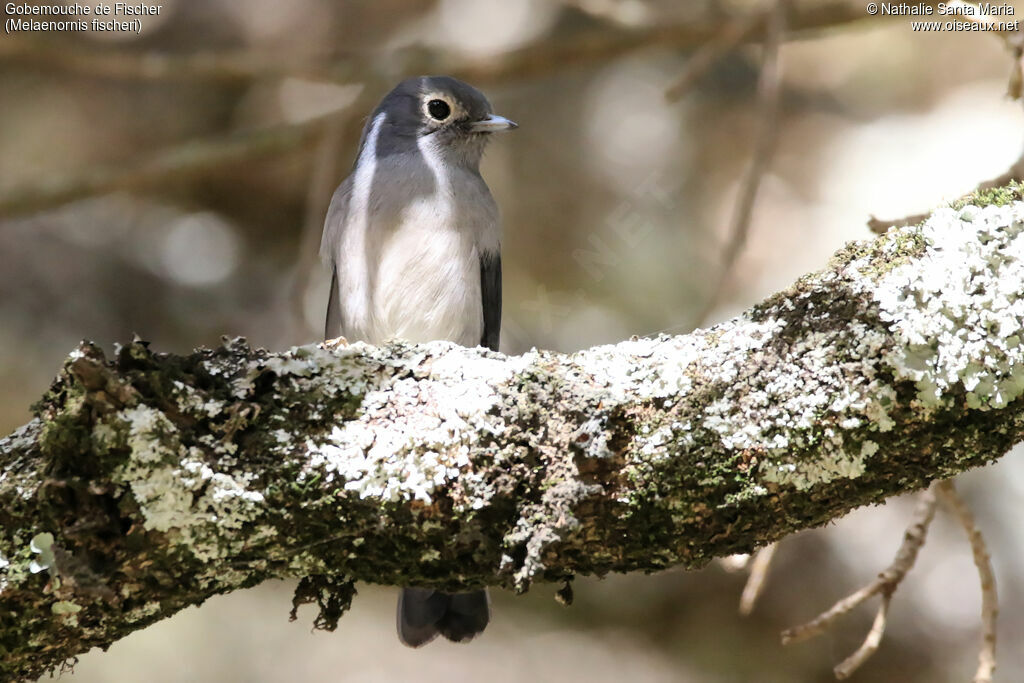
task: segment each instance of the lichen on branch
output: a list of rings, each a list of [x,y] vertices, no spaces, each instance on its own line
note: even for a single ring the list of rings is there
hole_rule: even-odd
[[[1024,203],[939,210],[926,222],[843,248],[826,267],[729,322],[684,336],[639,338],[565,355],[537,350],[515,357],[445,343],[297,347],[279,354],[251,348],[240,339],[185,356],[155,353],[141,342],[118,347],[110,358],[87,342],[72,353],[28,424],[0,442],[0,671],[4,678],[30,678],[93,646],[101,646],[210,596],[282,577],[305,579],[295,605],[313,601],[322,608],[318,623],[331,627],[352,598],[354,581],[450,588],[495,585],[523,591],[536,581],[565,581],[573,575],[700,566],[713,557],[745,551],[871,503],[994,460],[1021,438],[1024,353],[1019,337],[1024,319]]]

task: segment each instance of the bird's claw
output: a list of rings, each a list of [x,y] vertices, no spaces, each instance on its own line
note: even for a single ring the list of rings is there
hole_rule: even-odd
[[[350,345],[348,341],[344,336],[340,336],[335,338],[326,340],[323,342],[322,347],[326,349],[334,349]]]

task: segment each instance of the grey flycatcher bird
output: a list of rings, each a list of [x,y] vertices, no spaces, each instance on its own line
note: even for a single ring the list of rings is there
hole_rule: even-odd
[[[333,274],[324,336],[379,344],[395,337],[415,342],[449,340],[465,346],[484,346],[497,351],[501,318],[501,232],[497,205],[480,173],[479,164],[490,134],[515,128],[517,124],[494,113],[483,93],[452,77],[407,78],[385,96],[366,123],[353,170],[335,192],[325,222],[321,251]],[[421,646],[440,634],[452,641],[465,642],[482,632],[490,619],[489,599],[485,590],[451,594],[420,588],[403,588],[398,603],[397,625],[400,641],[411,647]]]

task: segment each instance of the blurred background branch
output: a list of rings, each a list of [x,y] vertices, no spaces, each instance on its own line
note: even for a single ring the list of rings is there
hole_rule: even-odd
[[[846,679],[877,651],[884,633],[890,604],[892,596],[914,565],[920,551],[927,539],[927,533],[935,515],[937,482],[919,496],[919,502],[905,533],[903,540],[891,564],[877,575],[876,579],[856,592],[842,599],[810,622],[788,629],[782,633],[783,645],[798,643],[823,634],[839,619],[845,616],[867,600],[875,596],[881,597],[876,617],[861,647],[837,666],[835,670],[837,679]]]
[[[777,142],[783,64],[779,54],[786,30],[786,16],[789,10],[789,3],[784,0],[768,0],[763,14],[767,32],[762,51],[762,60],[758,82],[758,123],[751,160],[742,178],[739,194],[729,228],[728,238],[718,269],[718,277],[710,296],[699,312],[696,321],[696,326],[703,325],[707,318],[717,307],[724,288],[733,279],[733,270],[741,252],[746,244],[758,191],[773,156]]]
[[[312,146],[319,140],[329,116],[300,123],[289,123],[256,130],[235,132],[211,139],[192,141],[153,155],[136,163],[89,168],[78,173],[63,175],[56,173],[41,182],[0,191],[0,216],[10,217],[38,211],[90,196],[127,190],[140,191],[160,190],[165,185],[200,177],[214,169],[236,166],[264,157]]]
[[[719,16],[710,21],[695,13],[695,23],[625,29],[612,27],[582,29],[568,39],[560,38],[502,54],[500,60],[475,59],[416,46],[374,55],[359,53],[348,57],[308,56],[297,59],[259,52],[175,54],[104,48],[21,35],[8,36],[0,44],[0,66],[64,71],[85,76],[138,81],[200,81],[227,82],[295,78],[346,84],[357,83],[375,96],[388,84],[408,73],[444,73],[482,85],[546,76],[566,68],[591,67],[638,50],[662,47],[687,50],[710,42],[721,48],[700,62],[706,66],[742,42],[765,42],[766,71],[763,100],[764,122],[752,167],[736,221],[734,243],[740,244],[753,206],[753,196],[771,145],[778,101],[776,67],[783,15],[787,15],[787,36],[796,37],[872,18],[853,3],[839,2],[777,3],[773,11]],[[308,146],[323,128],[322,116],[308,121],[274,126],[266,129],[228,133],[224,140],[195,140],[124,167],[85,169],[76,175],[51,177],[0,191],[0,218],[37,211],[89,196],[120,190],[155,190],[161,182],[173,182],[252,159]],[[727,275],[736,256],[731,248],[722,270]],[[675,100],[690,77],[669,90]],[[712,298],[700,319],[715,305]]]
[[[704,45],[735,25],[743,28],[734,43],[762,41],[768,29],[763,17],[749,23],[750,9],[720,12],[703,11],[697,8],[667,25],[633,27],[609,26],[580,29],[572,34],[503,53],[498,59],[481,59],[417,46],[368,54],[360,52],[345,56],[324,54],[290,58],[259,51],[231,52],[195,52],[185,55],[147,51],[104,49],[17,35],[0,42],[0,59],[13,65],[68,71],[82,75],[135,80],[177,80],[244,81],[274,78],[299,78],[347,83],[385,78],[386,83],[406,73],[442,73],[483,85],[547,75],[562,69],[589,66],[620,57],[635,50],[668,47],[685,50]],[[871,17],[860,5],[844,0],[804,0],[793,2],[788,24],[794,38],[858,22],[889,20],[893,17]],[[930,1],[921,4],[934,6],[939,3]],[[585,2],[576,6],[585,9]]]

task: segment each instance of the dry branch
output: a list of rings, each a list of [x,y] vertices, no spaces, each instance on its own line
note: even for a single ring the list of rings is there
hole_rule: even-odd
[[[111,360],[87,342],[71,355],[30,422],[0,443],[0,678],[28,678],[212,596],[280,577],[302,577],[296,601],[320,604],[319,624],[330,628],[352,598],[354,581],[444,587],[495,585],[523,591],[536,581],[566,581],[571,575],[700,566],[714,557],[743,552],[844,513],[997,459],[1024,436],[1024,349],[1017,334],[1023,326],[1024,204],[939,210],[924,226],[893,230],[871,242],[849,245],[827,266],[733,320],[686,336],[642,338],[568,355],[536,351],[515,358],[446,343],[302,347],[274,354],[237,342],[183,356],[153,353],[141,342],[118,349]]]
[[[416,47],[386,52],[300,58],[254,51],[175,54],[92,47],[66,40],[56,41],[21,35],[8,35],[0,44],[0,65],[56,70],[96,77],[153,81],[208,81],[230,83],[298,78],[336,83],[359,83],[378,95],[402,76],[421,73],[444,73],[484,86],[549,76],[567,68],[589,67],[607,62],[637,50],[658,47],[685,50],[716,40],[728,26],[744,23],[742,42],[762,42],[768,29],[763,18],[750,22],[743,17],[726,15],[694,22],[625,29],[591,29],[567,36],[553,36],[538,43],[489,59],[469,59],[463,55]],[[56,174],[46,180],[0,190],[0,217],[18,216],[109,191],[151,189],[170,181],[208,173],[222,166],[313,145],[323,132],[324,118],[259,130],[235,132],[220,139],[192,141],[116,167],[96,167],[69,174]],[[869,16],[860,5],[843,0],[791,2],[786,37],[798,37],[867,20],[882,21]]]
[[[194,140],[152,154],[137,161],[107,166],[95,166],[84,170],[52,173],[46,180],[0,190],[0,217],[18,216],[92,196],[118,191],[138,191],[164,187],[169,183],[186,181],[232,164],[239,164],[313,145],[318,140],[329,117],[321,117],[302,122],[282,124],[265,128],[236,132],[212,138]]]
[[[740,598],[739,611],[741,615],[747,616],[751,614],[763,590],[769,569],[778,546],[777,542],[762,548],[755,554],[751,563],[750,573]]]
[[[973,678],[973,683],[991,683],[996,666],[996,655],[998,602],[995,575],[984,537],[975,524],[974,517],[967,504],[957,492],[951,480],[938,483],[938,493],[965,530],[972,550],[972,555],[978,572],[982,598],[982,641],[979,653],[979,663]]]
[[[751,160],[742,179],[717,278],[709,296],[697,316],[697,325],[703,325],[718,304],[729,281],[733,279],[734,269],[747,241],[758,191],[772,159],[777,144],[780,101],[780,92],[783,68],[780,51],[786,29],[785,18],[788,8],[787,0],[769,0],[770,9],[765,11],[768,21],[761,68],[758,84],[758,115],[755,142]]]
[[[660,47],[685,50],[694,48],[716,39],[727,25],[743,21],[743,17],[722,14],[712,17],[694,11],[694,21],[629,28],[594,28],[566,36],[561,35],[488,59],[467,59],[465,55],[414,47],[380,53],[296,58],[278,54],[250,51],[179,54],[95,48],[65,40],[55,41],[9,34],[0,44],[0,63],[41,68],[115,79],[210,81],[234,82],[292,77],[343,83],[361,82],[376,75],[394,78],[414,73],[444,73],[482,85],[535,77],[543,77],[565,68],[582,67],[610,61],[641,48]],[[844,0],[805,0],[794,2],[788,25],[795,36],[806,35],[855,23],[896,20],[869,16],[861,4]],[[747,28],[742,42],[760,42],[766,32],[763,20]],[[934,0],[923,4],[936,5]]]
[[[929,528],[935,514],[937,485],[933,484],[929,489],[921,494],[920,500],[893,561],[875,580],[841,600],[809,622],[786,630],[782,635],[783,645],[797,643],[824,633],[840,619],[874,596],[881,596],[881,602],[873,624],[859,649],[834,668],[835,675],[840,680],[848,678],[855,671],[876,651],[884,634],[891,597],[914,565],[920,550],[926,541]]]

